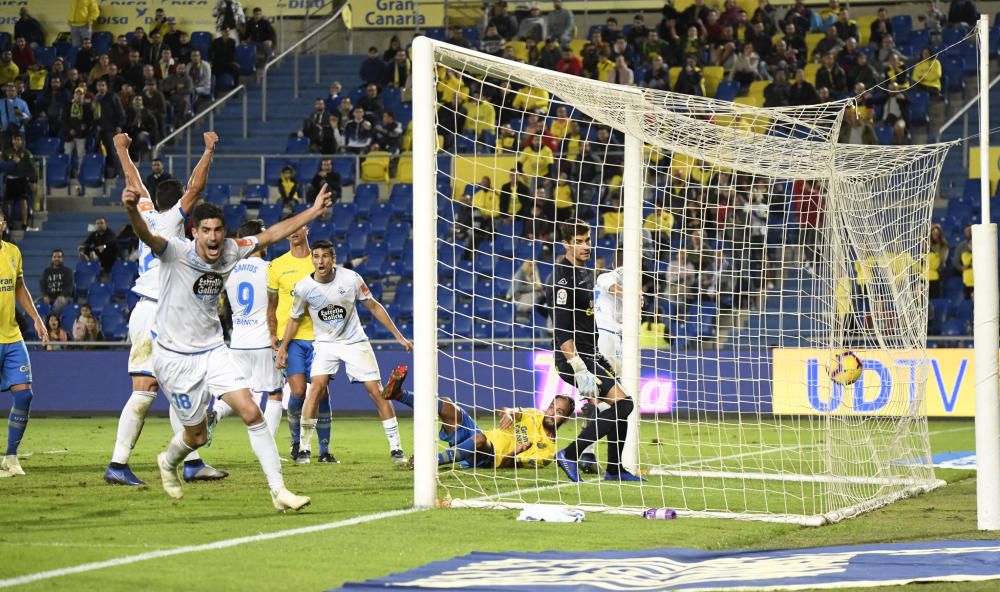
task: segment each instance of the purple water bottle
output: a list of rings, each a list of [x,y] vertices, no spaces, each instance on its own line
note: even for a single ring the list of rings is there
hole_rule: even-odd
[[[677,517],[676,511],[669,508],[651,508],[644,511],[643,517],[647,519],[666,520],[671,520]]]

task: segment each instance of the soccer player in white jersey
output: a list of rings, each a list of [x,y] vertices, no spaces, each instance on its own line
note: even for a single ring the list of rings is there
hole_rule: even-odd
[[[363,383],[371,399],[376,405],[388,441],[393,462],[402,465],[408,464],[402,448],[395,411],[390,401],[383,398],[380,370],[373,350],[359,319],[355,303],[361,303],[393,334],[397,342],[410,352],[413,346],[400,332],[382,305],[374,299],[361,276],[353,271],[336,265],[336,252],[331,242],[323,240],[311,244],[311,255],[315,271],[295,284],[291,313],[277,357],[279,367],[283,365],[288,355],[288,346],[300,320],[308,313],[313,323],[314,339],[314,356],[311,367],[311,384],[302,410],[300,452],[307,460],[310,452],[302,447],[307,446],[317,423],[317,412],[321,398],[327,395],[329,381],[343,362],[349,381]]]
[[[145,418],[158,390],[158,385],[152,362],[153,323],[160,291],[159,262],[146,244],[139,243],[139,277],[132,290],[139,298],[129,318],[129,337],[131,344],[128,369],[132,382],[132,392],[120,415],[113,455],[104,475],[107,483],[137,486],[146,485],[132,471],[128,465],[132,451],[143,427]],[[186,191],[178,180],[167,180],[157,186],[156,201],[151,200],[149,191],[144,185],[138,170],[128,156],[128,150],[131,140],[127,134],[117,134],[114,139],[115,148],[122,166],[127,186],[137,189],[139,194],[138,210],[145,221],[157,234],[167,238],[183,236],[185,218],[197,202],[205,186],[218,138],[214,132],[205,132],[204,137],[205,147],[203,155],[192,173]],[[205,464],[195,451],[185,461],[184,480],[215,480],[225,478],[228,474]],[[175,433],[184,429],[175,411],[171,407],[170,416],[171,425]]]
[[[260,396],[265,420],[273,437],[276,432],[282,416],[282,392],[283,378],[275,363],[275,352],[272,348],[267,318],[267,298],[268,263],[262,259],[263,250],[259,250],[239,263],[231,273],[226,283],[227,298],[232,309],[232,331],[230,345],[234,360],[242,374],[248,379],[251,392],[256,396]],[[258,235],[265,229],[262,220],[249,220],[240,227],[236,237],[243,238]]]
[[[172,498],[183,498],[183,491],[177,468],[184,457],[207,442],[207,411],[212,396],[222,399],[247,425],[251,446],[265,474],[274,507],[280,511],[300,509],[311,502],[308,497],[295,495],[285,488],[276,444],[247,386],[247,379],[238,370],[224,341],[218,310],[219,299],[229,275],[242,259],[282,239],[326,212],[332,203],[330,189],[325,184],[309,209],[254,236],[238,239],[227,239],[223,211],[215,204],[201,203],[191,213],[194,241],[178,237],[167,239],[153,232],[139,212],[137,193],[128,187],[122,197],[135,232],[160,261],[161,292],[155,320],[156,332],[153,354],[154,371],[171,404],[179,414],[184,431],[173,436],[166,451],[157,456],[163,488]]]

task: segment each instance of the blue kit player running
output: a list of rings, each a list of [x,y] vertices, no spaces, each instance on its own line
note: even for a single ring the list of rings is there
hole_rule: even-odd
[[[14,244],[0,240],[0,390],[11,391],[13,403],[9,412],[7,450],[0,464],[0,478],[25,475],[19,463],[17,453],[28,422],[30,407],[33,395],[31,390],[32,378],[28,353],[15,317],[15,305],[19,304],[32,319],[37,333],[44,344],[48,342],[47,330],[35,307],[31,297],[24,283],[21,252]],[[6,220],[0,212],[0,235],[6,229]]]

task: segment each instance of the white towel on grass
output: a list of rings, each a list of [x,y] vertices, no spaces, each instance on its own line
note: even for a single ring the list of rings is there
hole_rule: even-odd
[[[575,509],[552,505],[529,505],[524,508],[516,519],[519,521],[535,521],[568,523],[584,521],[585,515],[583,511]]]

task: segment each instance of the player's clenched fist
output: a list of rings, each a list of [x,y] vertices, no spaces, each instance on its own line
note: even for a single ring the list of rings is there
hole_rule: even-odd
[[[218,136],[214,131],[204,132],[203,137],[206,151],[214,152],[216,146],[219,140]]]
[[[126,188],[122,194],[122,202],[126,208],[132,209],[137,207],[139,197],[137,193],[131,189]]]
[[[278,369],[285,369],[287,366],[288,350],[283,346],[278,348],[275,359],[275,364]]]
[[[131,143],[131,139],[128,134],[124,133],[118,133],[113,138],[113,143],[116,148],[121,149],[128,149]]]

